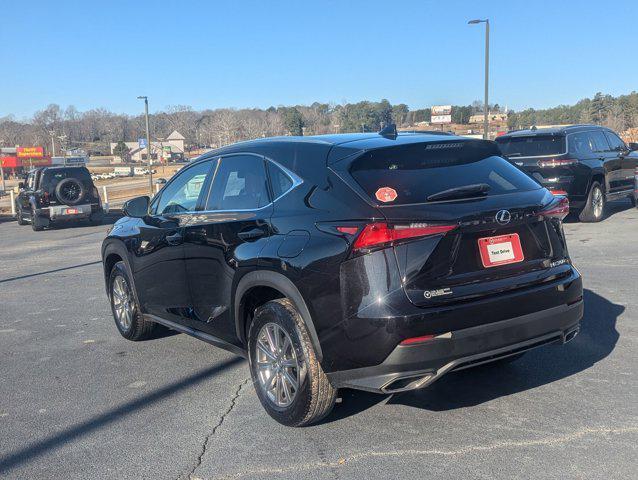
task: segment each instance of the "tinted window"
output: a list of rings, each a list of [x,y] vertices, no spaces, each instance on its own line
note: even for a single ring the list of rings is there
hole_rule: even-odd
[[[268,196],[264,160],[260,157],[249,155],[236,155],[222,158],[214,180],[206,207],[207,210],[234,210],[255,209],[267,205],[270,201]]]
[[[273,198],[276,199],[288,191],[292,186],[293,182],[287,174],[280,168],[276,165],[271,162],[267,162],[268,164],[269,172],[273,194]]]
[[[161,196],[156,207],[152,210],[159,214],[177,213],[195,210],[200,193],[207,175],[211,167],[212,161],[207,161],[193,166],[176,175],[171,181],[162,191]]]
[[[408,204],[425,202],[428,196],[448,189],[486,182],[491,187],[487,195],[495,195],[520,191],[534,190],[540,188],[537,183],[506,160],[499,156],[496,148],[492,144],[485,142],[450,142],[443,144],[421,144],[368,151],[352,163],[350,174],[376,203],[377,191],[381,197],[386,186],[397,192],[397,198],[386,204]]]
[[[566,151],[564,135],[534,135],[532,136],[508,136],[498,137],[496,140],[504,155],[512,157],[549,156],[562,154]]]
[[[626,147],[624,143],[618,136],[611,132],[605,131],[604,133],[613,151],[625,151]]]
[[[594,153],[594,149],[593,140],[588,132],[581,132],[577,133],[571,134],[568,137],[569,152],[579,157],[590,157]]]
[[[594,152],[606,152],[611,150],[605,136],[601,130],[594,130],[586,133],[590,136]]]

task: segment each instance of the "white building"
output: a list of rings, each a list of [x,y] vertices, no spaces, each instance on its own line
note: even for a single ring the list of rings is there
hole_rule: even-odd
[[[185,151],[184,141],[185,137],[175,130],[169,136],[158,141],[151,141],[151,153],[154,161],[166,161],[175,155],[183,155]],[[132,161],[137,162],[146,161],[147,155],[147,147],[140,148],[138,142],[124,142],[129,149],[129,156]],[[114,150],[119,143],[111,143],[110,146],[111,153],[114,157],[114,162],[122,162],[123,160],[114,154]]]

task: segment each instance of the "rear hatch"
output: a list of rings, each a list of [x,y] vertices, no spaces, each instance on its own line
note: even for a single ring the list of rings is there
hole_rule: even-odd
[[[387,230],[384,247],[391,245],[396,256],[404,289],[411,302],[420,306],[429,306],[474,299],[551,280],[570,272],[561,224],[566,200],[556,198],[500,156],[498,149],[492,142],[452,139],[445,142],[404,145],[365,152],[349,164],[349,174],[354,181],[351,185],[377,207],[385,220],[365,227],[355,242],[355,249],[364,254],[367,248],[374,249],[383,229]]]

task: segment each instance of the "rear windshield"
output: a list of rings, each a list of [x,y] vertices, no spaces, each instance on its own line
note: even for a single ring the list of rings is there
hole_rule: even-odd
[[[74,178],[79,180],[83,183],[88,186],[92,183],[90,175],[87,169],[82,167],[71,167],[73,168],[55,169],[49,169],[45,170],[42,180],[42,187],[45,188],[50,185],[55,185],[65,178]]]
[[[492,143],[480,141],[434,143],[410,145],[369,151],[353,161],[349,172],[370,197],[375,202],[390,205],[424,203],[429,196],[449,189],[479,184],[488,184],[490,189],[484,195],[494,195],[539,189],[538,184],[510,163],[498,155],[497,149]]]
[[[565,137],[562,135],[535,135],[531,136],[511,136],[499,137],[496,140],[503,154],[509,157],[523,157],[544,156],[559,155],[566,152]]]

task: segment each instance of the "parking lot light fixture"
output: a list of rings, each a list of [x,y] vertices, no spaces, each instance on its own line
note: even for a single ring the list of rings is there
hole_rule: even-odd
[[[489,125],[488,89],[489,81],[489,19],[474,19],[469,21],[468,20],[468,24],[476,24],[485,23],[485,74],[484,111],[484,133],[483,135],[484,139],[488,139]]]
[[[149,196],[152,197],[154,192],[153,193],[152,165],[152,161],[151,144],[149,123],[148,106],[148,96],[138,96],[137,99],[143,99],[145,104],[145,122],[146,132],[147,146],[146,144],[147,152],[149,169]]]

